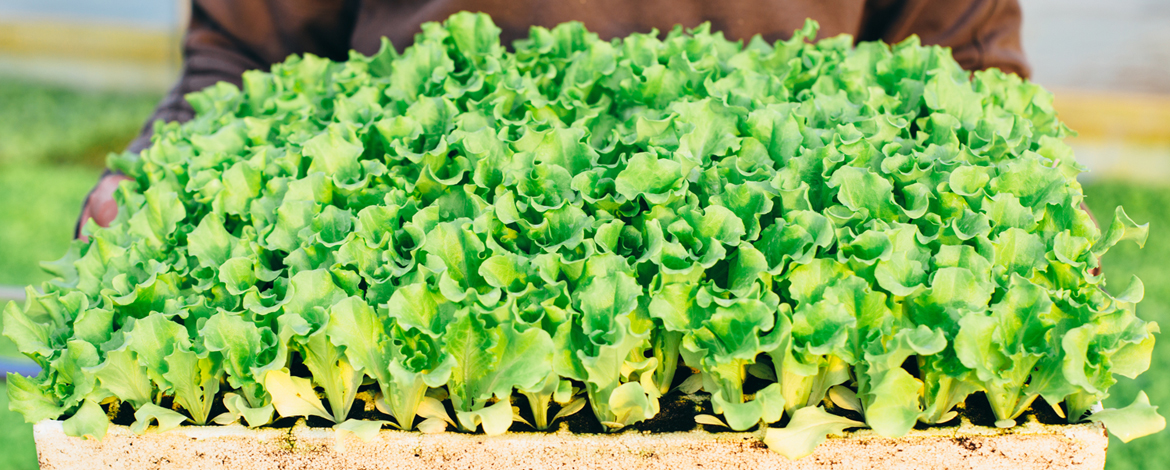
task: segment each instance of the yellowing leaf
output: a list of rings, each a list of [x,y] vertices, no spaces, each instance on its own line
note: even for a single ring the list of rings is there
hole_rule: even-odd
[[[769,449],[794,460],[812,454],[816,447],[830,435],[841,435],[847,428],[865,427],[864,423],[831,414],[820,407],[805,407],[796,411],[786,427],[782,428],[768,428],[764,440]]]
[[[325,419],[332,420],[332,416],[326,411],[321,401],[318,397],[309,379],[290,376],[285,370],[274,370],[267,373],[264,380],[264,387],[272,395],[272,404],[280,415],[285,417],[300,416],[317,416]]]

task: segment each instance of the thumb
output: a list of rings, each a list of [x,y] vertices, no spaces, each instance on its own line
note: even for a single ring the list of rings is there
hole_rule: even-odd
[[[90,193],[83,208],[80,219],[79,228],[85,224],[89,219],[93,219],[99,226],[106,227],[117,217],[118,211],[117,202],[113,196],[120,182],[131,178],[118,174],[106,174],[98,183]]]
[[[99,226],[106,227],[118,216],[118,206],[116,201],[112,196],[112,192],[107,196],[96,201],[92,206],[92,217]]]
[[[89,204],[92,217],[99,226],[106,227],[117,217],[118,211],[118,207],[117,202],[113,196],[120,182],[131,178],[118,174],[109,174],[102,178],[93,192],[90,196]]]

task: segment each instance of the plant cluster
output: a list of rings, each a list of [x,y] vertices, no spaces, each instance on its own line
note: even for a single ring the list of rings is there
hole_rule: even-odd
[[[1157,325],[1135,317],[1141,281],[1114,296],[1092,272],[1104,251],[1125,238],[1143,243],[1147,232],[1119,210],[1103,234],[1081,207],[1080,167],[1061,138],[1069,131],[1055,118],[1048,91],[996,69],[968,74],[943,47],[922,47],[915,37],[893,46],[839,36],[812,43],[817,27],[812,21],[786,41],[736,43],[704,26],[602,41],[576,23],[533,29],[508,52],[487,15],[459,13],[442,24],[429,23],[402,55],[387,43],[378,54],[334,62],[307,54],[244,76],[242,90],[224,82],[187,97],[198,114],[188,123],[159,124],[150,149],[110,160],[134,179],[119,188],[120,217],[108,228],[87,227],[90,237],[48,268],[58,277],[4,312],[5,334],[45,368],[38,378],[8,376],[11,404],[31,422],[65,417],[66,432],[101,436],[119,402],[135,408],[135,429],[237,422],[261,427],[279,416],[318,416],[361,435],[382,428],[505,432],[520,415],[513,403],[526,404],[537,430],[585,406],[611,431],[655,416],[681,362],[695,372],[688,385],[708,392],[715,414],[698,420],[742,431],[759,425],[771,447],[792,457],[808,453],[827,434],[865,425],[884,436],[904,436],[916,423],[943,424],[972,392],[985,392],[1000,426],[1007,427],[1039,397],[1078,422],[1120,376],[1133,377],[1148,368]],[[1131,407],[1094,414],[1126,438],[1160,429],[1162,419],[1141,399]],[[373,386],[386,422],[348,419],[362,384]],[[745,392],[749,373],[769,384]],[[840,408],[856,411],[864,423],[841,416]]]

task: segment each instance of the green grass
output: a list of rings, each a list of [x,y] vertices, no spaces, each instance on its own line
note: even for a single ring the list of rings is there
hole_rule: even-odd
[[[37,469],[38,465],[31,425],[24,423],[24,419],[20,414],[8,410],[8,398],[6,393],[0,395],[0,442],[6,450],[0,452],[0,469],[13,470]]]
[[[100,175],[100,169],[84,166],[56,166],[35,165],[0,167],[0,222],[0,264],[0,284],[16,286],[35,285],[50,278],[39,266],[40,261],[59,259],[68,247],[84,197]],[[11,357],[19,355],[14,344],[6,338],[0,337],[0,357]]]
[[[101,173],[101,169],[85,166],[6,166],[0,169],[0,252],[0,284],[23,285],[44,281],[49,277],[38,268],[41,261],[58,259],[63,255],[72,237],[76,221],[86,194],[97,181]]]
[[[40,262],[60,258],[68,247],[84,197],[100,175],[100,169],[81,166],[36,166],[7,166],[0,170],[0,260],[0,284],[18,286],[38,284],[50,277],[38,267]],[[6,338],[0,337],[0,357],[18,356],[15,345]]]
[[[0,337],[0,358],[4,358],[6,360],[14,360],[16,357],[26,361],[26,358],[20,354],[15,344],[5,337]],[[0,308],[6,308],[9,302],[0,303]],[[2,320],[0,320],[0,329],[3,325]]]
[[[1138,310],[1139,317],[1156,321],[1170,332],[1170,289],[1170,271],[1166,267],[1170,259],[1170,187],[1153,187],[1127,182],[1102,182],[1085,187],[1088,203],[1103,225],[1109,224],[1116,205],[1123,205],[1130,216],[1139,223],[1150,222],[1151,235],[1143,250],[1132,243],[1121,243],[1104,256],[1103,266],[1113,290],[1122,289],[1133,275],[1137,275],[1145,284],[1145,297]],[[1170,412],[1170,379],[1162,374],[1170,365],[1170,340],[1160,335],[1155,346],[1150,371],[1133,380],[1121,377],[1117,385],[1110,389],[1111,397],[1105,401],[1105,407],[1118,407],[1128,405],[1140,389],[1147,391],[1152,404],[1159,406],[1163,416]],[[1159,468],[1170,460],[1170,431],[1163,432],[1127,443],[1111,437],[1106,466],[1107,470],[1121,470]]]
[[[4,104],[0,112],[0,165],[10,165],[79,163],[101,167],[107,153],[124,149],[127,143],[136,136],[143,123],[161,97],[155,94],[95,93],[41,85],[0,77],[0,103]]]
[[[56,259],[63,255],[72,237],[74,224],[79,213],[82,200],[100,174],[100,169],[85,166],[7,165],[0,167],[0,265],[0,284],[23,285],[38,283],[49,278],[39,267],[39,261]],[[31,425],[25,423],[22,415],[8,410],[7,393],[0,393],[0,439],[5,450],[0,452],[0,469],[34,469],[38,467]],[[0,337],[0,357],[9,358],[20,357],[15,345],[6,338]]]

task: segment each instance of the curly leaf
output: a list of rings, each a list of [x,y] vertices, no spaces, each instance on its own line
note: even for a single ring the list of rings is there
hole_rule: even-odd
[[[1117,409],[1108,409],[1091,414],[1087,419],[1091,421],[1104,423],[1110,433],[1125,442],[1162,431],[1165,427],[1165,419],[1157,413],[1157,406],[1150,405],[1148,398],[1144,391],[1140,391],[1132,404],[1123,408]]]

